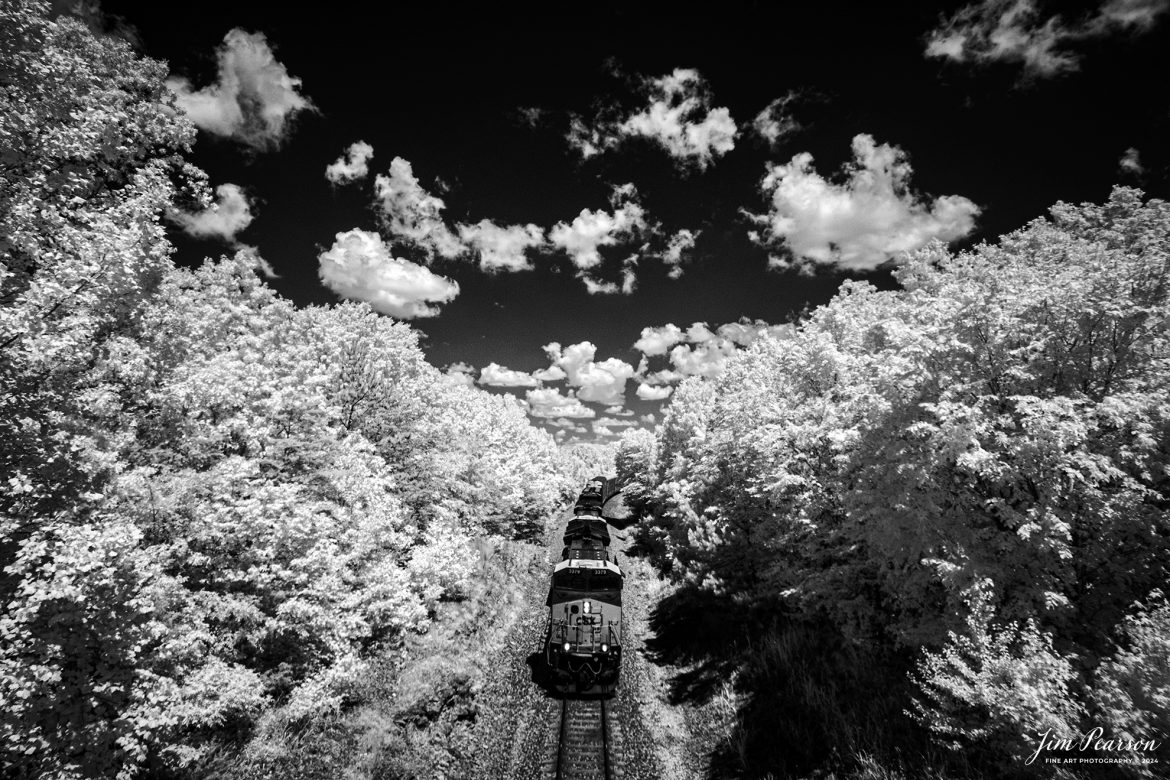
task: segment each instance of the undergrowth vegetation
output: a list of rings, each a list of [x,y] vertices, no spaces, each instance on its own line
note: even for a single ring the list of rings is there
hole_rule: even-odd
[[[437,777],[475,777],[481,736],[475,733],[480,693],[506,652],[505,647],[525,607],[524,582],[546,576],[546,550],[539,545],[499,540],[482,540],[475,545],[473,578],[477,585],[467,598],[440,603],[426,634],[412,634],[372,660],[366,673],[351,689],[347,708],[323,717],[300,719],[288,704],[268,711],[260,720],[250,741],[242,746],[224,745],[197,768],[202,775],[232,780],[279,780],[294,777],[310,780],[396,778],[420,780]]]

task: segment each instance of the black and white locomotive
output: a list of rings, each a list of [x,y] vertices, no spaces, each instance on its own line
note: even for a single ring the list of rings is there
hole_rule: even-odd
[[[610,547],[610,533],[602,512],[603,505],[617,491],[613,480],[596,477],[591,479],[579,497],[564,535],[561,560],[554,565],[547,602],[550,612],[545,644],[545,658],[554,689],[562,693],[609,695],[616,691],[622,652],[622,572]]]

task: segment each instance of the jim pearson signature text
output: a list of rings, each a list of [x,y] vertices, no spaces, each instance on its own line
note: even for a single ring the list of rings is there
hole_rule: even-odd
[[[1039,743],[1034,753],[1025,761],[1025,765],[1032,765],[1044,751],[1080,752],[1091,751],[1097,752],[1133,754],[1152,753],[1160,748],[1162,743],[1152,739],[1126,739],[1106,737],[1103,727],[1096,727],[1084,735],[1073,737],[1053,737],[1052,728],[1039,735]]]

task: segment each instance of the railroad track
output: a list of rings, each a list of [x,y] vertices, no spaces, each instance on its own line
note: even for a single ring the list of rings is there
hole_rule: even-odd
[[[616,724],[610,721],[608,703],[604,700],[574,700],[566,699],[561,701],[561,716],[556,746],[557,752],[555,766],[548,766],[555,771],[547,773],[556,780],[620,780],[622,774],[618,765],[620,751],[614,748],[617,740]]]

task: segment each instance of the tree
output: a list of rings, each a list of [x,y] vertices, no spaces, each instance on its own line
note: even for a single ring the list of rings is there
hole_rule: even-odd
[[[92,36],[81,23],[66,17],[50,20],[48,3],[7,1],[0,8],[0,170],[0,358],[0,470],[12,480],[0,498],[5,535],[25,532],[30,514],[75,513],[108,474],[100,442],[86,431],[84,403],[103,392],[88,381],[86,371],[102,356],[106,342],[132,317],[167,266],[170,252],[160,221],[176,193],[174,180],[190,172],[178,155],[189,148],[195,130],[172,106],[163,85],[164,65],[134,56],[126,42]],[[6,544],[0,558],[9,558],[12,548]]]

